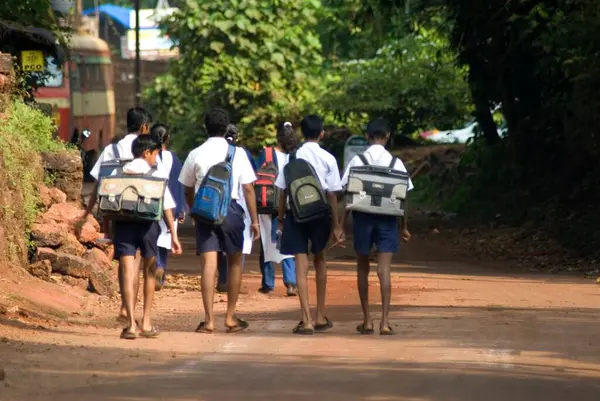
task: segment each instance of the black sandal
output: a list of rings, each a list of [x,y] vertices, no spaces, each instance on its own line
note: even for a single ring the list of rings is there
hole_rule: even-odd
[[[293,329],[293,334],[302,335],[313,335],[314,333],[314,329],[312,328],[306,328],[303,321],[300,321],[297,326]]]
[[[139,335],[142,337],[150,339],[151,338],[155,338],[159,336],[160,335],[160,331],[155,327],[152,327],[151,330],[147,331],[141,331]]]
[[[388,325],[388,326],[381,329],[380,330],[380,335],[383,336],[392,336],[396,334],[392,328],[392,327]]]
[[[137,336],[135,332],[130,332],[129,333],[128,328],[124,328],[120,336],[121,339],[132,340],[138,339],[137,338]]]
[[[365,324],[363,323],[362,323],[356,327],[356,330],[359,334],[364,335],[371,335],[375,333],[374,328],[368,329],[365,328]]]
[[[333,328],[333,323],[326,317],[325,316],[326,322],[325,324],[318,324],[314,325],[314,331],[319,332],[324,332],[332,328]]]
[[[209,334],[213,334],[214,330],[215,329],[210,329],[206,328],[206,321],[205,323],[204,321],[199,324],[195,331],[196,333]]]
[[[227,331],[226,329],[226,333],[231,334],[235,333],[240,332],[248,328],[249,326],[248,322],[240,318],[236,318],[236,325],[232,326],[227,326],[226,324]]]

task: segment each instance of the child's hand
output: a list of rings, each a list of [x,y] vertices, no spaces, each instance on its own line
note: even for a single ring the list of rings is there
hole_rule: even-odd
[[[342,228],[338,227],[333,230],[331,236],[331,244],[330,249],[334,247],[338,247],[345,248],[344,241],[345,243],[345,234]]]
[[[259,239],[260,239],[260,225],[258,224],[252,224],[251,227],[250,231],[254,242]]]
[[[175,255],[180,255],[182,252],[182,248],[177,237],[173,236],[172,241],[172,253]]]
[[[407,230],[409,229],[402,229],[400,235],[401,238],[403,242],[408,243],[412,237],[411,233]]]
[[[182,212],[178,217],[178,219],[177,219],[180,224],[183,224],[185,221],[186,220],[186,216],[185,212]]]

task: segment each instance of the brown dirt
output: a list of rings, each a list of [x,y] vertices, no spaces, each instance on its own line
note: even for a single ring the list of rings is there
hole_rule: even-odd
[[[154,317],[163,334],[158,340],[119,341],[119,325],[113,320],[119,303],[69,288],[68,294],[59,287],[38,281],[28,289],[44,303],[71,311],[66,320],[0,315],[0,369],[5,368],[6,378],[0,385],[0,401],[32,400],[225,400],[307,400],[315,397],[336,400],[546,400],[597,400],[600,393],[600,353],[597,341],[600,286],[577,277],[531,274],[507,264],[488,264],[459,259],[441,245],[427,240],[417,231],[413,242],[404,248],[394,263],[393,320],[397,337],[357,336],[353,330],[360,319],[353,258],[350,248],[331,252],[328,294],[328,315],[335,323],[334,329],[326,334],[298,338],[290,333],[299,318],[297,298],[285,298],[279,277],[275,295],[267,296],[258,293],[260,278],[256,254],[247,261],[239,314],[252,322],[249,332],[227,336],[220,326],[216,335],[197,335],[193,331],[202,315],[197,262],[191,248],[192,238],[184,233],[185,256],[172,260],[171,271],[178,274],[156,298]],[[217,296],[216,305],[220,323],[225,306],[225,296]],[[373,272],[371,292],[374,304],[379,302],[376,276]],[[377,304],[372,306],[376,317],[379,312]]]

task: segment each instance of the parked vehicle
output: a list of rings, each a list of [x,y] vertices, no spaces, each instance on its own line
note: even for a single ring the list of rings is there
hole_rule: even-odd
[[[86,175],[103,148],[111,142],[114,135],[115,122],[114,75],[108,44],[95,36],[84,34],[74,34],[70,40],[70,59],[60,69],[49,56],[46,63],[50,76],[34,95],[38,103],[50,105],[58,129],[57,136],[65,142],[79,141],[74,137],[85,131],[90,133],[89,137],[84,141],[78,144],[85,153],[86,157]]]

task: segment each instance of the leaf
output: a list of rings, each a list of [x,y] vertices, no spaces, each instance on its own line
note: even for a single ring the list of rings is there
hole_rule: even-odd
[[[282,67],[285,67],[285,58],[283,54],[279,53],[273,53],[271,56],[271,60],[277,64]]]
[[[215,41],[214,41],[210,43],[210,48],[216,52],[216,53],[220,53],[223,49],[225,46],[225,44],[221,42]]]

